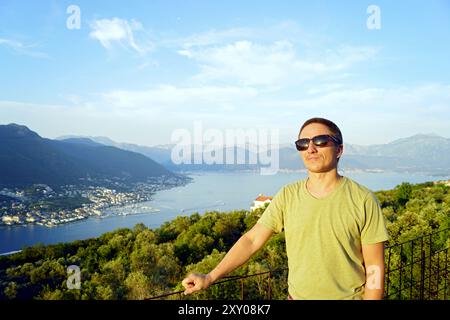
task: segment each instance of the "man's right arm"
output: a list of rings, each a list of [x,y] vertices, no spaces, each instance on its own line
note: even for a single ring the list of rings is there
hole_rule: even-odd
[[[257,222],[254,227],[242,236],[233,246],[218,265],[210,272],[206,275],[193,273],[187,276],[182,282],[182,284],[185,288],[185,294],[189,294],[208,287],[213,283],[242,265],[250,259],[269,239],[273,233],[271,229]]]

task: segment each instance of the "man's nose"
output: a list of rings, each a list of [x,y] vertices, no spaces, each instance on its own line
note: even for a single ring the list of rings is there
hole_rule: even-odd
[[[308,146],[308,149],[306,150],[308,154],[311,153],[316,153],[317,151],[317,149],[313,142],[311,141]]]

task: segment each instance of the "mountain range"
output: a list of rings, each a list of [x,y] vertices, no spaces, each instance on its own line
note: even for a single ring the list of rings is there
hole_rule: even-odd
[[[189,171],[226,171],[255,170],[265,166],[260,163],[254,164],[218,164],[175,164],[171,156],[174,144],[147,146],[125,143],[118,143],[106,137],[93,137],[65,136],[54,140],[45,138],[21,124],[0,125],[0,187],[23,186],[40,183],[49,185],[53,187],[66,184],[84,184],[93,180],[111,183],[111,181],[132,182],[146,181],[150,178],[162,176],[173,176],[180,172]],[[433,134],[418,134],[413,136],[395,140],[386,144],[364,146],[352,144],[344,144],[344,154],[339,165],[343,170],[387,171],[421,173],[446,176],[450,174],[450,139]],[[279,145],[279,170],[302,170],[304,166],[294,145]],[[247,160],[251,156],[258,158],[261,154],[237,147],[222,148],[223,155],[232,152],[244,151]]]
[[[153,160],[139,153],[129,151],[95,142],[89,139],[77,139],[62,141],[43,138],[25,126],[14,124],[0,125],[0,187],[10,187],[25,186],[40,183],[55,187],[67,184],[82,184],[94,180],[102,182],[120,181],[124,183],[146,181],[150,178],[162,176],[174,176],[172,172]]]
[[[426,173],[436,175],[450,175],[450,139],[433,134],[418,134],[413,136],[395,140],[389,143],[366,146],[344,143],[344,154],[339,164],[340,168],[346,170],[386,171]],[[170,170],[175,171],[222,171],[251,170],[259,168],[259,164],[216,164],[212,165],[204,164],[175,164],[171,159],[171,154],[174,144],[151,146],[143,146],[126,143],[118,143],[106,137],[88,137],[67,136],[58,138],[64,141],[71,140],[77,140],[81,143],[94,143],[112,146],[142,154],[154,160]],[[305,168],[293,143],[279,146],[279,168],[285,170],[300,170]],[[239,147],[223,148],[223,155],[227,152],[237,152]],[[248,160],[252,152],[244,150]],[[194,150],[192,145],[190,150]]]

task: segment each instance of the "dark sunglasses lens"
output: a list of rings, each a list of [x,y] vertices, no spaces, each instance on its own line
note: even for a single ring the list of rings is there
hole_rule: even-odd
[[[313,142],[315,146],[320,146],[318,147],[325,146],[326,146],[329,140],[329,137],[326,135],[321,135],[313,138]]]
[[[295,142],[297,150],[302,151],[307,150],[309,145],[309,139],[300,139]]]

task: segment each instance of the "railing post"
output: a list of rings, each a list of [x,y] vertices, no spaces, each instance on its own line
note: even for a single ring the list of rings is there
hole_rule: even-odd
[[[436,291],[437,289],[436,295],[437,293],[437,298],[439,301],[439,296],[440,292],[439,288],[440,280],[439,282],[440,276],[440,252],[438,252],[437,255],[437,273],[436,282],[437,286]]]
[[[400,275],[399,282],[399,298],[401,301],[402,297],[402,288],[403,282],[402,284],[403,268],[403,244],[400,244],[400,267],[399,271]]]
[[[433,257],[432,250],[432,237],[433,233],[431,233],[429,237],[430,237],[429,248],[429,260],[430,258],[429,265],[429,276],[428,291],[428,295],[430,300],[432,299],[431,294],[432,294],[431,290],[432,276],[432,255]]]
[[[445,251],[445,270],[444,287],[444,300],[447,300],[447,290],[448,280],[447,282],[448,274],[448,251],[449,253],[448,247]]]
[[[424,284],[425,278],[425,258],[426,258],[424,249],[421,252],[421,278],[420,295],[420,300],[424,300],[424,290],[425,282]]]
[[[388,260],[386,276],[387,276],[387,281],[386,296],[387,300],[389,297],[390,279],[390,269],[391,253],[392,247],[389,247]]]
[[[413,279],[414,261],[414,241],[415,240],[411,241],[411,264],[410,281],[410,299],[412,299],[413,293]]]

